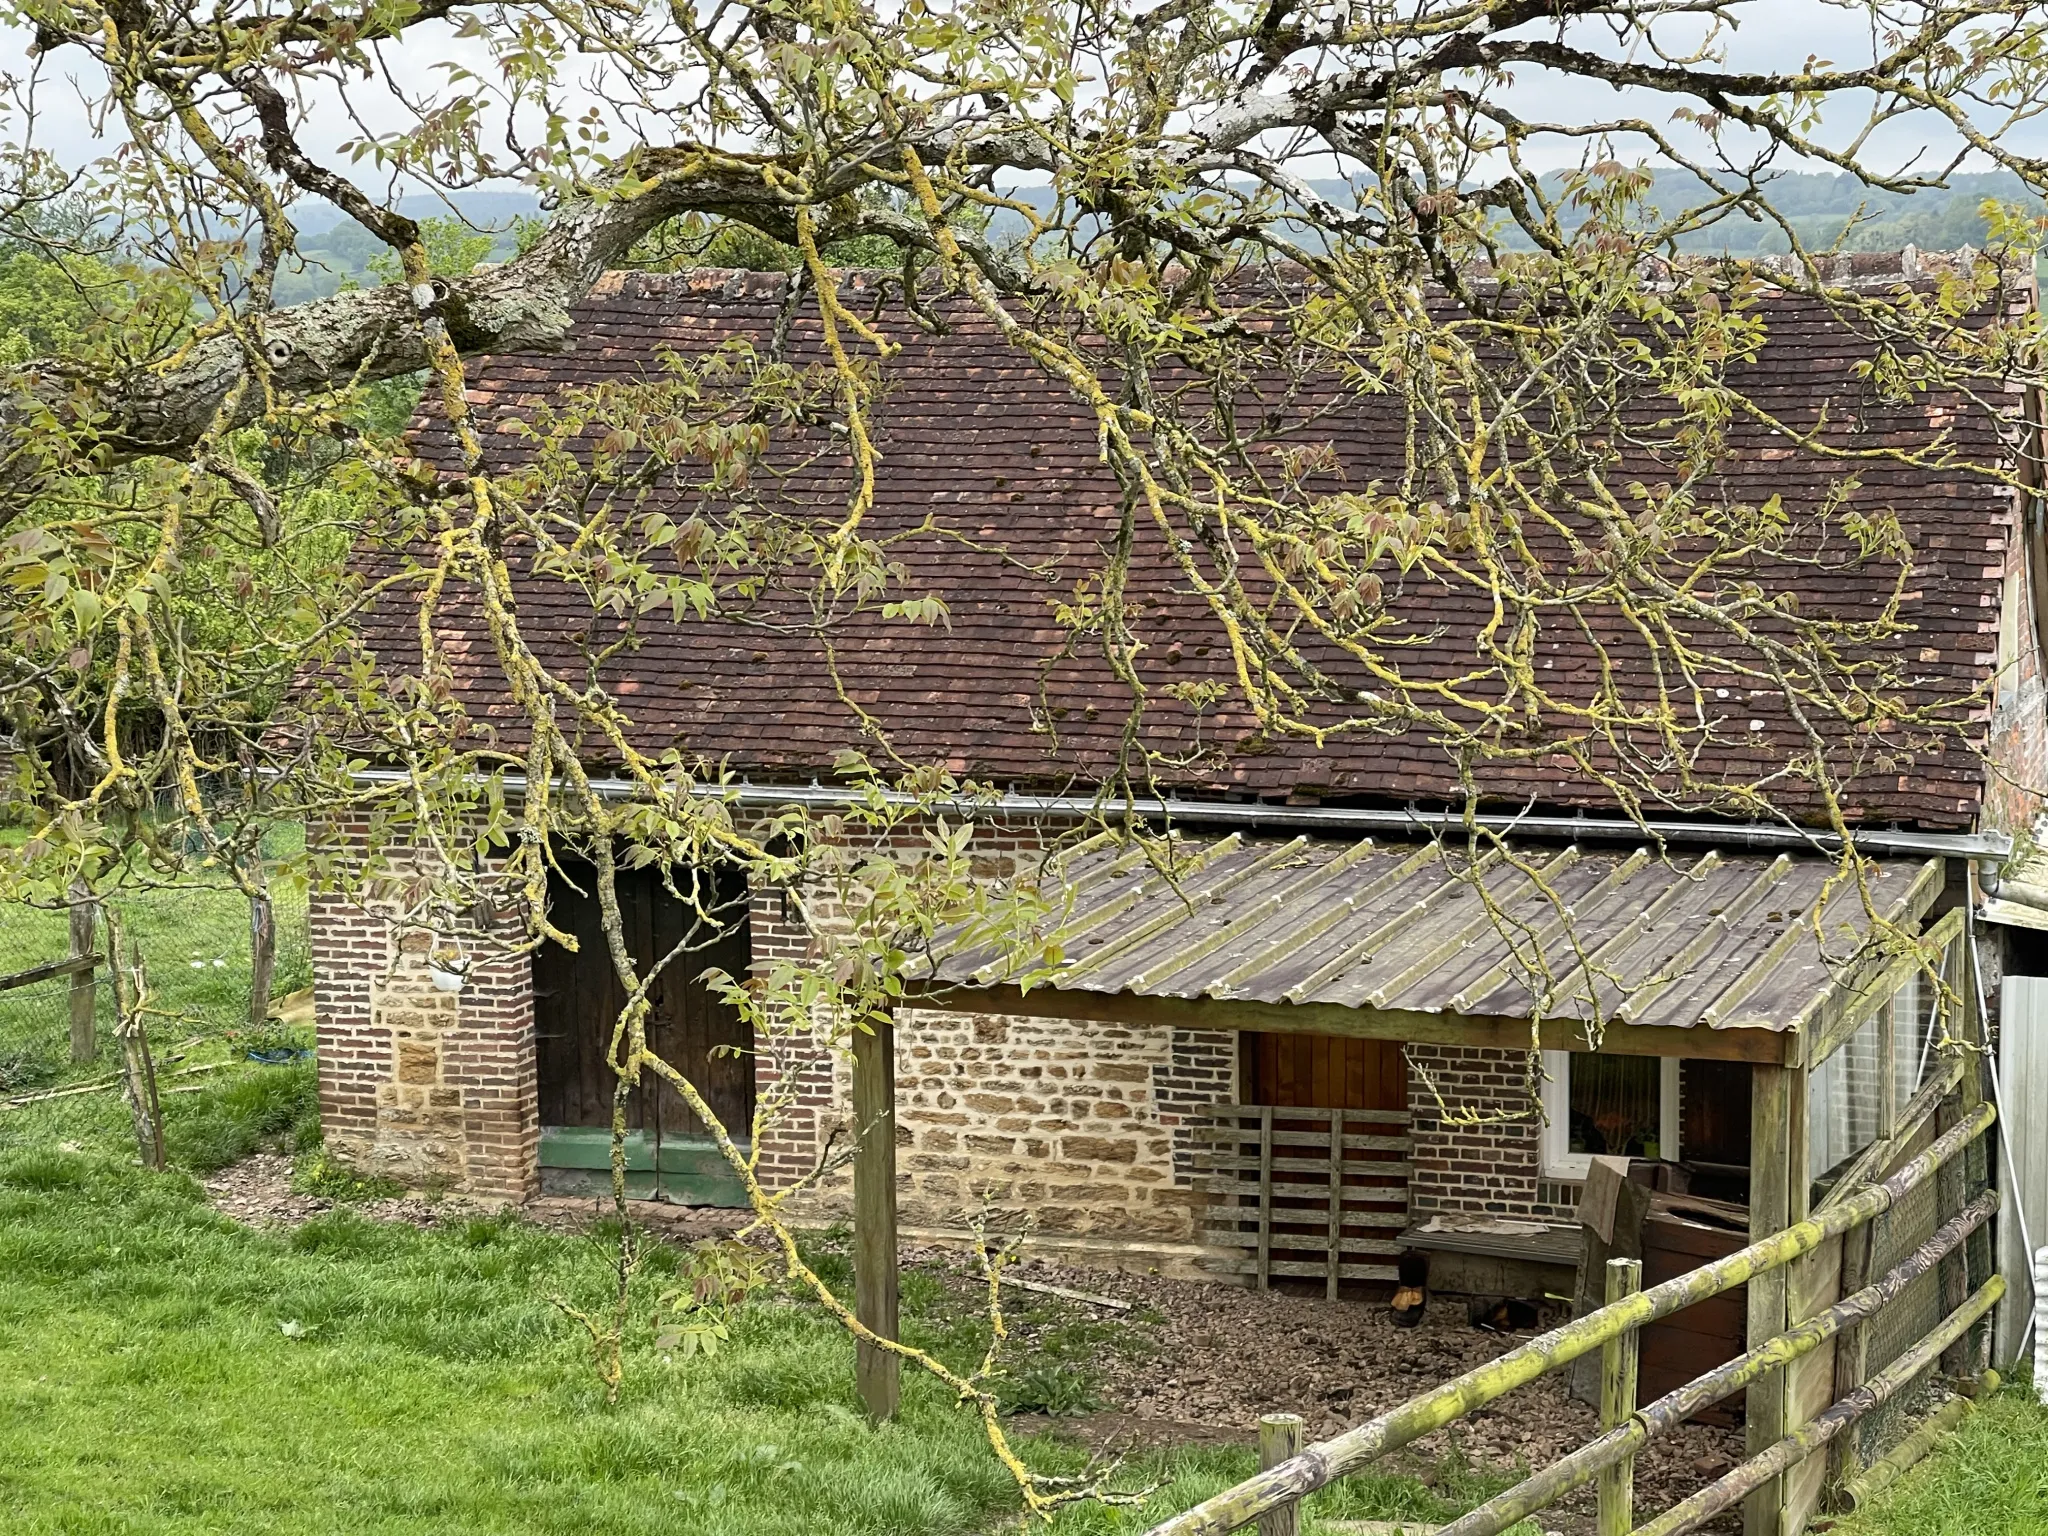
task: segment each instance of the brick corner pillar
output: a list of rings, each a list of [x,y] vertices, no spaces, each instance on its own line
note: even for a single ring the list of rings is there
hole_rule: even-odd
[[[461,994],[458,1021],[443,1041],[439,1091],[460,1106],[466,1152],[466,1191],[520,1202],[539,1192],[539,1134],[538,1072],[532,958],[523,954],[474,968]]]
[[[753,1059],[756,1103],[771,1110],[766,1133],[757,1149],[759,1179],[767,1190],[786,1188],[812,1172],[827,1135],[845,1119],[837,1062],[831,1047],[814,1035],[792,1034],[766,1040],[755,1038]],[[752,892],[749,917],[752,968],[762,976],[778,962],[802,962],[811,957],[811,934],[779,890],[759,885]],[[748,1126],[728,1127],[737,1140],[748,1135]]]
[[[393,1044],[389,1027],[380,1027],[372,1008],[373,978],[389,957],[384,925],[362,909],[317,891],[309,899],[309,942],[314,981],[315,1032],[320,1118],[325,1146],[344,1162],[366,1168],[372,1164],[379,1137],[379,1091],[391,1075]]]

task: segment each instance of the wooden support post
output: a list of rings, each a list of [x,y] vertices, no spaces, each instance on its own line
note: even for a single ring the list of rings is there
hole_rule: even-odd
[[[1601,1357],[1600,1424],[1604,1431],[1626,1422],[1636,1412],[1640,1331],[1632,1328],[1603,1343]],[[1633,1529],[1633,1456],[1625,1458],[1598,1474],[1596,1527],[1599,1536],[1628,1536]],[[1641,1290],[1642,1265],[1639,1259],[1609,1259],[1606,1268],[1605,1301],[1611,1305]]]
[[[1304,1421],[1299,1415],[1278,1413],[1261,1416],[1259,1423],[1258,1446],[1260,1471],[1267,1470],[1293,1457],[1300,1450]],[[1290,1501],[1284,1505],[1260,1516],[1258,1522],[1258,1536],[1299,1536],[1299,1503]]]
[[[96,993],[93,970],[88,967],[72,972],[69,999],[69,1039],[71,1059],[74,1064],[87,1064],[97,1058],[95,1015]],[[71,957],[81,959],[94,954],[97,922],[97,912],[88,890],[81,882],[72,886],[69,914],[69,944]]]
[[[167,1161],[157,1085],[146,1033],[147,981],[139,947],[124,960],[122,924],[111,906],[105,910],[109,971],[115,1006],[117,1035],[122,1055],[124,1092],[129,1108],[143,1166],[161,1170]]]
[[[1257,1285],[1262,1290],[1270,1288],[1272,1204],[1273,1114],[1271,1105],[1260,1108],[1259,1206],[1257,1245]]]
[[[1950,1032],[1963,1050],[1963,1070],[1954,1092],[1944,1099],[1935,1119],[1938,1131],[1950,1129],[1983,1103],[1981,1057],[1975,1049],[1977,1039],[1974,974],[1969,946],[1959,942],[1950,946],[1943,978],[1955,995],[1955,1010],[1950,1016]],[[1937,1225],[1957,1213],[1969,1197],[1971,1159],[1967,1153],[1944,1164],[1935,1179]],[[1943,1315],[1951,1314],[1971,1292],[1968,1245],[1941,1260],[1938,1283]],[[1941,1369],[1954,1381],[1968,1373],[1969,1343],[1960,1337],[1942,1354]]]
[[[1805,1145],[1801,1136],[1794,1162],[1794,1087],[1803,1088],[1803,1068],[1756,1064],[1752,1065],[1750,1235],[1753,1243],[1784,1229],[1793,1221],[1793,1182],[1805,1183]],[[1786,1374],[1782,1368],[1769,1373],[1747,1388],[1745,1415],[1747,1456],[1756,1457],[1790,1432]],[[1780,1267],[1751,1278],[1747,1285],[1747,1348],[1755,1350],[1787,1327],[1789,1269]],[[1782,1536],[1782,1478],[1773,1478],[1751,1493],[1744,1504],[1744,1536]]]
[[[1974,946],[1958,940],[1964,986],[1962,1037],[1971,1049],[1959,1087],[1960,1111],[1965,1119],[1975,1116],[1985,1102],[1987,1078],[1993,1066],[1987,1048],[1988,1024],[1979,1007],[1984,987],[1978,972],[1979,956]],[[1964,1174],[1959,1206],[1973,1200],[1992,1183],[1991,1152],[1998,1134],[1995,1129],[1972,1144],[1959,1162]],[[1965,1245],[1965,1294],[1973,1294],[1998,1268],[1989,1223],[1971,1234]],[[1993,1322],[1989,1319],[1966,1335],[1957,1378],[1965,1382],[1978,1380],[1991,1366]]]
[[[1868,1330],[1861,1321],[1851,1321],[1837,1337],[1833,1395],[1838,1402],[1862,1386],[1867,1376]],[[1869,1284],[1869,1268],[1876,1223],[1881,1217],[1855,1227],[1843,1235],[1840,1293],[1846,1298]],[[1831,1444],[1827,1499],[1830,1508],[1842,1508],[1843,1486],[1863,1471],[1860,1452],[1861,1432],[1853,1425]]]
[[[1331,1109],[1330,1114],[1330,1138],[1328,1246],[1326,1299],[1334,1301],[1338,1298],[1342,1258],[1343,1216],[1344,1113],[1342,1109]]]
[[[855,1031],[853,1043],[853,1109],[858,1140],[855,1159],[855,1229],[856,1317],[876,1337],[897,1340],[899,1306],[893,1020],[886,1015],[873,1021],[871,1030]],[[878,1422],[894,1418],[900,1399],[900,1356],[862,1341],[857,1347],[858,1392],[870,1417]]]

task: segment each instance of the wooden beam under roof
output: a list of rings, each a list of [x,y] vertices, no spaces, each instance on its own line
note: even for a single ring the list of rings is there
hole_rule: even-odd
[[[1101,1021],[1144,1027],[1320,1034],[1526,1051],[1531,1042],[1531,1024],[1525,1019],[1308,1004],[1094,992],[1043,986],[1026,991],[1011,984],[972,985],[906,980],[904,1005],[938,1010]],[[1722,1029],[1632,1025],[1614,1021],[1605,1028],[1599,1048],[1615,1054],[1743,1061],[1779,1065],[1795,1059],[1799,1041],[1795,1035],[1759,1028]],[[1583,1051],[1589,1048],[1582,1023],[1556,1018],[1540,1026],[1542,1049]]]

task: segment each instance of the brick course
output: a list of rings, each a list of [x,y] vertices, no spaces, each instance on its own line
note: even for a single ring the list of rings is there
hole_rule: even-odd
[[[1526,1076],[1525,1053],[1489,1048],[1410,1043],[1403,1048],[1408,1061],[1413,1169],[1409,1187],[1410,1219],[1418,1224],[1435,1215],[1472,1215],[1566,1222],[1575,1220],[1579,1185],[1542,1177],[1540,1143],[1541,1123]]]

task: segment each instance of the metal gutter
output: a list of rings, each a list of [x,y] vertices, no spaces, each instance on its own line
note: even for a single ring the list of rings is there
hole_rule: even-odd
[[[1461,832],[1468,826],[1464,813],[1416,808],[1390,809],[1318,807],[1151,797],[1113,798],[1009,793],[987,798],[948,797],[922,802],[936,809],[1044,817],[1118,816],[1183,825],[1265,831],[1430,835]],[[1471,819],[1485,830],[1547,839],[1636,842],[1648,837],[1676,845],[1839,853],[1843,840],[1831,833],[1767,823],[1702,822],[1484,813]],[[1918,833],[1874,829],[1853,834],[1857,849],[1869,854],[2002,860],[2013,848],[2010,835],[2002,832]],[[867,792],[848,787],[741,782],[692,785],[693,797],[750,806],[798,806],[832,810],[866,802]],[[628,779],[602,778],[589,781],[600,798],[629,799],[640,792]],[[397,769],[364,769],[353,775],[360,783],[404,783],[410,776]],[[919,803],[919,796],[885,789],[885,802],[905,806]],[[525,775],[507,774],[502,781],[509,793],[524,793]]]

